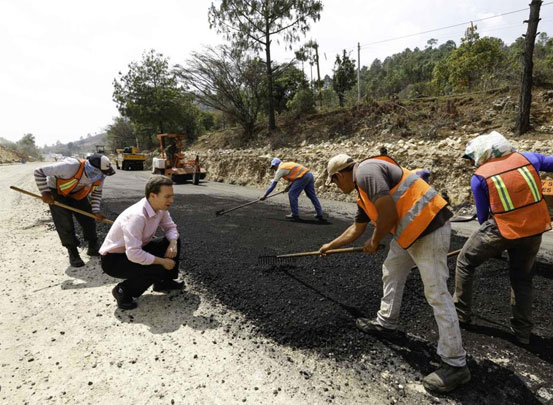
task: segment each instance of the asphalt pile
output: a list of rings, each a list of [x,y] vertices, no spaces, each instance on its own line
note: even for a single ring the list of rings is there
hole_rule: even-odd
[[[401,334],[391,340],[366,335],[356,329],[354,322],[356,316],[374,317],[379,307],[382,287],[381,268],[386,252],[379,252],[375,255],[353,254],[298,259],[291,263],[259,264],[259,256],[317,250],[324,243],[336,237],[351,224],[351,218],[331,218],[326,222],[320,222],[311,217],[312,213],[302,213],[305,220],[290,223],[283,216],[288,212],[283,208],[258,204],[217,217],[214,212],[238,205],[245,201],[210,197],[202,195],[187,195],[172,206],[171,213],[181,232],[183,258],[181,270],[187,278],[202,286],[211,299],[217,300],[229,308],[243,313],[256,334],[270,338],[276,344],[313,352],[320,356],[333,359],[358,373],[367,383],[383,381],[383,375],[392,375],[396,391],[393,400],[401,401],[405,384],[417,382],[438,365],[439,359],[435,353],[438,334],[431,308],[426,302],[420,277],[417,271],[412,271],[407,281],[403,298]],[[475,327],[463,331],[464,346],[469,354],[472,382],[448,396],[457,403],[541,403],[552,398],[553,354],[553,329],[551,322],[553,287],[553,271],[542,268],[535,279],[535,333],[528,348],[517,346],[508,333],[510,311],[509,296],[510,292],[507,263],[501,260],[491,260],[477,270],[474,298]],[[107,200],[106,207],[114,215],[135,202]],[[465,240],[453,237],[451,251],[461,247]],[[450,260],[450,292],[454,282],[454,260]]]

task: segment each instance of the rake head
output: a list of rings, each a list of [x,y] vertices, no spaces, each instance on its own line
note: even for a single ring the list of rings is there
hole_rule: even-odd
[[[288,264],[295,263],[295,261],[299,258],[297,257],[282,257],[274,255],[270,256],[259,256],[258,259],[258,264],[263,265],[273,265]]]

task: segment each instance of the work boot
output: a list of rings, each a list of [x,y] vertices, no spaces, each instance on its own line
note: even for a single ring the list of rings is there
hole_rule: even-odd
[[[470,317],[463,317],[459,315],[458,317],[459,325],[460,327],[464,329],[469,330],[473,327],[472,320]]]
[[[112,294],[117,302],[118,308],[123,309],[129,309],[127,310],[133,309],[137,307],[137,303],[133,299],[131,296],[127,295],[121,287],[117,284],[112,290]]]
[[[515,339],[519,344],[524,345],[526,346],[530,344],[530,334],[523,333],[516,330],[515,330],[511,325],[510,330]]]
[[[289,214],[284,217],[289,220],[296,221],[300,220],[300,217],[297,215]]]
[[[174,290],[183,290],[184,288],[184,281],[180,280],[176,280],[170,279],[169,280],[165,280],[154,283],[153,287],[153,291],[158,292],[168,292]]]
[[[365,333],[372,335],[384,337],[393,337],[398,334],[397,330],[384,327],[377,323],[377,321],[366,318],[356,318],[356,325],[358,329]]]
[[[455,367],[442,362],[441,367],[425,377],[422,381],[424,388],[431,393],[447,393],[470,381],[471,377],[471,373],[466,365],[462,367]]]
[[[88,244],[87,255],[90,256],[99,256],[99,247],[97,239],[92,241],[89,241]]]
[[[68,249],[70,265],[73,267],[83,267],[85,264],[81,258],[76,247],[72,247]]]

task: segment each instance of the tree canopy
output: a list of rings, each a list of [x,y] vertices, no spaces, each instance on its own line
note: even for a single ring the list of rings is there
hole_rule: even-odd
[[[170,132],[185,133],[196,136],[200,129],[198,123],[199,110],[192,104],[192,98],[179,83],[176,73],[169,65],[169,61],[160,53],[151,50],[144,53],[140,62],[131,62],[128,66],[128,72],[124,74],[120,72],[119,79],[114,80],[114,87],[113,98],[121,115],[129,119],[133,124],[143,148],[150,148],[154,141],[153,136],[158,133]]]
[[[344,99],[346,91],[350,90],[356,84],[355,64],[354,60],[350,59],[345,50],[343,50],[342,58],[337,54],[333,72],[334,74],[332,84],[333,84],[333,88],[339,99],[339,104],[342,108],[344,105]]]

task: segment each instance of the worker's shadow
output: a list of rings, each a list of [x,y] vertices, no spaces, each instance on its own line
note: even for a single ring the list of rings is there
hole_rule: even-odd
[[[468,332],[499,338],[510,342],[535,355],[541,359],[553,365],[553,338],[549,337],[544,337],[536,335],[531,335],[530,341],[530,345],[521,345],[509,331],[495,327],[477,324],[471,324],[464,328]]]
[[[536,396],[523,381],[510,370],[488,359],[475,360],[468,354],[467,363],[471,373],[471,380],[477,382],[477,386],[487,387],[485,392],[474,388],[470,382],[458,388],[444,396],[460,403],[512,403],[513,399],[527,399],[531,398],[537,400],[528,403],[538,403]],[[418,370],[425,376],[435,370],[441,361],[436,352],[436,346],[425,339],[399,331],[395,337],[378,338],[382,343],[404,359],[413,369]],[[432,395],[439,396],[433,392]]]
[[[156,334],[161,334],[173,332],[183,326],[202,331],[217,328],[220,324],[213,316],[207,317],[200,315],[195,317],[194,312],[198,309],[201,300],[199,296],[190,292],[184,291],[172,292],[168,294],[146,293],[138,299],[138,308],[131,310],[126,310],[116,309],[114,313],[115,317],[120,321],[126,323],[143,324],[148,326],[151,333]]]
[[[85,263],[85,266],[76,268],[71,266],[67,267],[65,271],[66,275],[72,278],[72,280],[65,280],[61,285],[61,289],[64,290],[78,289],[99,287],[105,285],[112,284],[114,279],[103,272],[99,258],[94,257]]]

